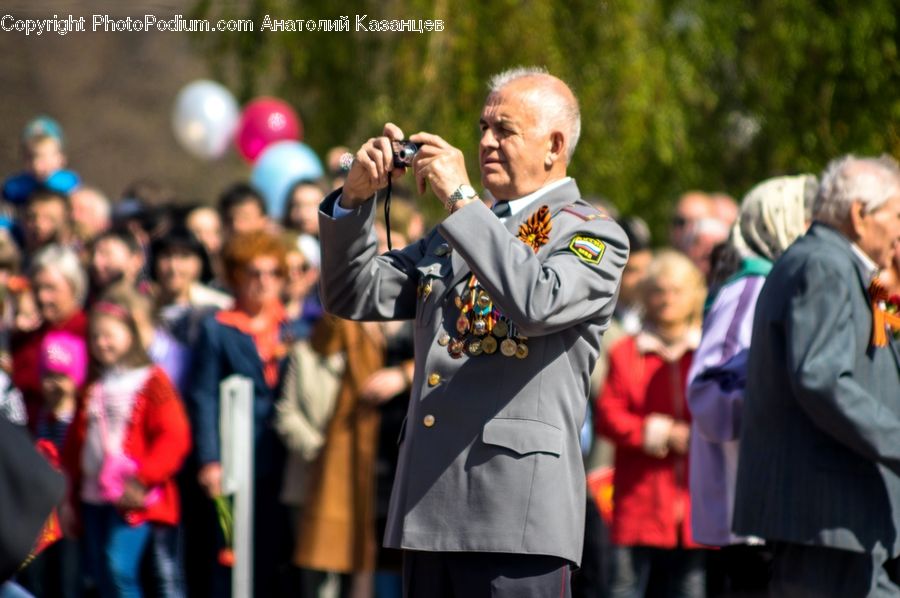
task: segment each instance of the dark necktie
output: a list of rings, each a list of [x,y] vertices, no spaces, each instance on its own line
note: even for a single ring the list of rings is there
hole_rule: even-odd
[[[502,219],[507,217],[511,215],[511,210],[508,201],[496,201],[494,205],[491,209],[498,218]]]

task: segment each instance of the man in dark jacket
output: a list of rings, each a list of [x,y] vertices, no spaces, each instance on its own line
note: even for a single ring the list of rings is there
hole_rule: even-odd
[[[889,578],[884,564],[900,554],[900,352],[891,332],[872,327],[880,307],[872,282],[880,268],[887,267],[900,236],[900,168],[892,159],[860,159],[850,156],[833,161],[823,173],[809,232],[784,253],[775,264],[759,296],[750,351],[735,506],[734,531],[740,535],[763,537],[774,544],[772,596],[802,597],[900,596],[900,589]]]

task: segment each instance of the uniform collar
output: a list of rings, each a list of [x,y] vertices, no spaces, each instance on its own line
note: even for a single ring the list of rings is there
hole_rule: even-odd
[[[570,177],[564,177],[564,178],[554,181],[523,197],[513,200],[509,200],[508,204],[510,208],[510,215],[500,219],[505,222],[509,218],[514,217],[547,194],[569,182],[574,180]]]
[[[529,203],[522,206],[518,213],[509,216],[501,220],[502,225],[515,236],[518,232],[518,228],[530,215],[534,210],[523,211],[524,209],[540,200],[540,204],[548,207],[551,216],[557,214],[561,209],[578,201],[582,197],[575,181],[569,176],[559,181],[555,181],[534,193],[513,202],[520,202],[526,199],[531,199]],[[447,288],[447,293],[466,276],[470,273],[470,269],[458,251],[451,251],[451,265],[453,273]]]

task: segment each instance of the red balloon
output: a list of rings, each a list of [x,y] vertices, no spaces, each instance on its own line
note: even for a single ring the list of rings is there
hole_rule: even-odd
[[[253,100],[246,105],[241,115],[235,140],[238,150],[244,158],[252,163],[270,144],[285,140],[302,140],[302,123],[293,108],[285,102],[276,98],[261,97]]]

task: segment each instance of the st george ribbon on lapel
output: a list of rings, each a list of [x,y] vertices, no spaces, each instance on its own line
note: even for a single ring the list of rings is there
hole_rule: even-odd
[[[873,315],[873,326],[872,345],[876,347],[882,347],[887,346],[888,342],[886,329],[890,328],[892,332],[900,329],[900,315],[887,312],[881,305],[889,299],[887,290],[878,278],[873,278],[869,288],[869,293]]]

